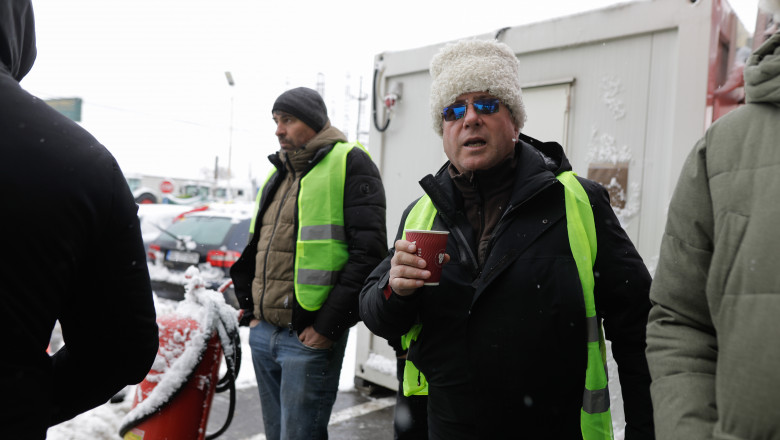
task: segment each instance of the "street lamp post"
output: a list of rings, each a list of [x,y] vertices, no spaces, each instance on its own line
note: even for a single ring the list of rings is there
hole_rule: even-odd
[[[235,84],[231,71],[226,71],[225,75],[231,91],[230,100],[230,114],[229,137],[228,166],[227,165],[228,170],[227,183],[228,199],[232,200],[233,197],[232,192],[232,172],[231,168],[232,154],[233,123],[234,103],[234,95],[233,88]]]

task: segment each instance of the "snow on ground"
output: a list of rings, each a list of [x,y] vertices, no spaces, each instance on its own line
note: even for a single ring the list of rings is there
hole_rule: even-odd
[[[396,376],[397,363],[396,359],[389,359],[382,355],[375,353],[370,353],[369,356],[364,365],[364,367],[369,368],[386,375],[392,376]]]

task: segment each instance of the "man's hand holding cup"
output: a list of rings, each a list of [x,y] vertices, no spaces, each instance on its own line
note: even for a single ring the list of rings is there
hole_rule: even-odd
[[[389,284],[393,291],[400,296],[408,296],[424,285],[438,285],[441,274],[442,266],[450,261],[450,257],[445,251],[449,232],[443,231],[405,230],[405,238],[395,242],[395,253],[391,261]]]

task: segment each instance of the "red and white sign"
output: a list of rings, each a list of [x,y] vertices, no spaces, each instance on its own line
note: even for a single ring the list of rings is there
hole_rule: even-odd
[[[160,183],[160,191],[165,194],[169,194],[173,192],[174,188],[174,186],[172,182],[166,180]]]

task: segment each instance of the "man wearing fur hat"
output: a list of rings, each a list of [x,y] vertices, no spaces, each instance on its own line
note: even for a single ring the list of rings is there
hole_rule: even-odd
[[[257,198],[257,213],[250,230],[252,238],[231,271],[238,300],[244,312],[242,323],[250,325],[250,345],[261,400],[266,439],[327,439],[327,426],[337,393],[340,373],[349,330],[358,320],[358,296],[364,279],[386,254],[385,195],[378,169],[360,143],[348,143],[343,133],[330,124],[325,104],[318,92],[300,86],[285,92],[275,100],[272,113],[281,150],[268,157],[274,167]]]
[[[595,182],[574,176],[560,144],[538,141],[520,133],[526,117],[519,82],[519,61],[507,45],[494,41],[466,40],[445,46],[432,60],[431,111],[435,131],[441,135],[448,161],[436,174],[421,179],[425,195],[411,204],[404,213],[392,253],[371,273],[361,293],[361,316],[368,328],[387,339],[404,337],[410,344],[403,389],[406,394],[427,392],[429,436],[433,439],[493,439],[497,438],[610,439],[613,435],[603,351],[604,343],[601,319],[618,365],[626,419],[626,440],[654,438],[647,366],[644,352],[650,278],[643,262],[610,207],[607,191]],[[449,230],[446,261],[439,286],[423,286],[430,274],[412,242],[404,240],[403,229]]]
[[[777,225],[780,209],[778,204],[780,161],[780,32],[776,32],[749,57],[744,72],[746,104],[719,118],[696,144],[685,162],[671,202],[657,270],[650,297],[653,303],[647,330],[648,343],[647,354],[653,380],[651,388],[659,439],[780,439],[780,319],[780,270],[780,236]],[[774,22],[780,22],[780,0],[759,3],[774,13]]]

